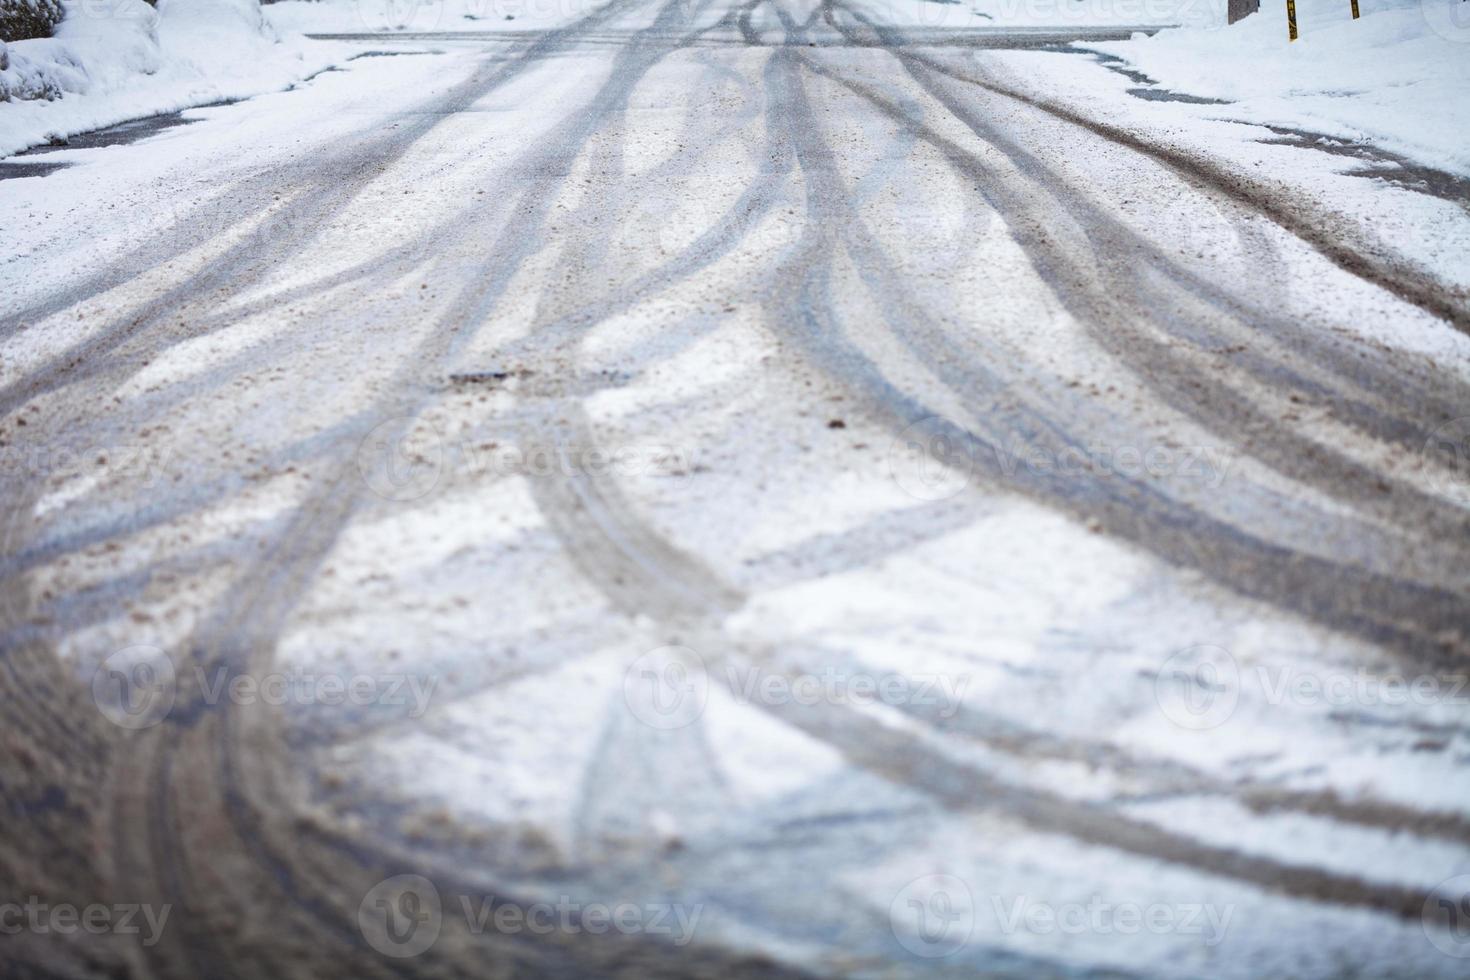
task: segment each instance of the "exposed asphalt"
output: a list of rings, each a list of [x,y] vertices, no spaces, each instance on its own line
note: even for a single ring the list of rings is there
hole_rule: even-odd
[[[351,103],[355,138],[291,146],[220,177],[222,190],[135,246],[0,308],[0,440],[20,464],[3,474],[3,878],[52,901],[169,905],[174,911],[161,941],[29,933],[3,939],[20,976],[969,976],[1455,974],[1422,920],[1429,890],[1470,861],[1470,726],[1459,702],[1252,714],[1174,738],[1156,693],[1169,653],[1203,644],[1229,648],[1239,669],[1277,657],[1315,672],[1368,671],[1454,683],[1470,654],[1470,526],[1462,454],[1470,379],[1461,356],[1432,357],[1359,330],[1363,322],[1444,336],[1444,351],[1470,326],[1470,301],[1454,286],[1375,246],[1372,231],[1288,190],[1054,102],[987,58],[1132,31],[900,30],[841,0],[819,4],[615,1],[559,30],[394,36],[391,45],[444,45],[447,75],[421,93]],[[1231,907],[1235,929],[1220,943],[977,926],[954,948],[904,931],[906,900],[937,914],[930,874],[962,881],[973,924],[1014,900]],[[293,672],[429,675],[440,686],[422,716],[380,703],[364,709],[285,706],[218,698],[207,679]],[[989,678],[963,705],[719,698],[733,677],[778,683],[829,668]],[[703,925],[687,945],[655,930],[475,930],[455,918],[461,900],[524,909],[563,899],[700,910]],[[394,877],[429,880],[445,909],[433,947],[409,959],[387,956],[362,917]],[[129,650],[161,650],[171,664],[170,711],[147,728],[113,723],[119,715],[91,679]],[[653,723],[636,698],[649,650],[655,678],[693,676],[716,708],[674,727]],[[1098,460],[1098,445],[1175,461],[1161,470],[1054,462]]]

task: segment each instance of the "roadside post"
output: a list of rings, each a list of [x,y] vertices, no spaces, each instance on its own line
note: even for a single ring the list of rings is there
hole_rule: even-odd
[[[1298,31],[1295,4],[1295,0],[1286,0],[1289,36],[1290,41],[1298,40]],[[1351,8],[1351,15],[1354,20],[1360,19],[1360,9],[1359,0],[1350,0]],[[1229,23],[1234,23],[1236,19],[1234,12],[1237,0],[1228,0],[1229,6]],[[1470,0],[1461,0],[1461,2],[1470,2]]]

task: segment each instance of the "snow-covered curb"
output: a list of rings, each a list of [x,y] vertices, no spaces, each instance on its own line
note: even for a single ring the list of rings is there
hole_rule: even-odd
[[[160,0],[157,12],[140,0],[67,0],[67,17],[53,38],[7,44],[10,67],[0,72],[0,86],[11,95],[9,101],[0,101],[0,157],[48,141],[133,119],[282,89],[347,57],[346,48],[278,34],[264,18],[255,0]]]
[[[1171,30],[1128,41],[1088,45],[1092,49],[1115,55],[1170,89],[1232,102],[1213,113],[1233,119],[1320,132],[1379,146],[1440,169],[1470,175],[1470,43],[1470,3],[1459,0],[1360,0],[1361,20],[1351,20],[1349,0],[1297,0],[1300,40],[1288,42],[1284,0],[1265,0],[1261,11],[1228,28]]]

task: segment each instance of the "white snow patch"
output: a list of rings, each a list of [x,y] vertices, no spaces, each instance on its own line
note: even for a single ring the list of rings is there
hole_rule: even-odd
[[[1470,78],[1470,6],[1459,0],[1376,0],[1360,4],[1361,19],[1353,21],[1347,0],[1297,0],[1299,41],[1289,42],[1284,4],[1267,3],[1260,12],[1229,27],[1194,27],[1088,46],[1121,57],[1168,88],[1233,102],[1221,115],[1328,133],[1354,140],[1366,140],[1439,168],[1470,174],[1470,104],[1464,97]]]
[[[346,57],[346,47],[292,37],[282,38],[265,20],[255,0],[160,0],[157,12],[140,0],[117,0],[101,6],[88,0],[73,0],[67,4],[67,16],[53,38],[15,42],[8,46],[10,68],[0,73],[0,87],[14,97],[0,103],[0,154],[10,154],[37,144],[131,120],[283,89]]]

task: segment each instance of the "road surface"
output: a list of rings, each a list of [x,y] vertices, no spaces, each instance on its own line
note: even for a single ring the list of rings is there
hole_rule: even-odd
[[[139,143],[58,154],[71,167],[0,186],[35,198],[28,250],[5,263],[0,385],[3,503],[4,879],[47,901],[170,910],[158,936],[31,930],[2,940],[24,976],[1201,976],[1457,976],[1469,951],[1459,915],[1470,869],[1470,534],[1464,449],[1470,413],[1470,308],[1464,289],[1374,246],[1374,231],[1315,201],[1067,108],[993,56],[997,48],[1051,46],[1069,33],[923,32],[854,1],[616,0],[552,31],[358,40],[368,56],[292,92],[216,109]]]

